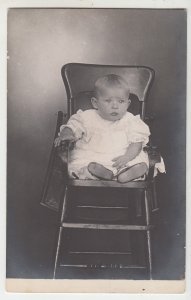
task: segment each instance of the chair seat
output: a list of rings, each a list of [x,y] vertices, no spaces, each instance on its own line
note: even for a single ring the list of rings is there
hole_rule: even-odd
[[[146,180],[142,181],[132,181],[125,183],[120,183],[116,181],[102,180],[92,180],[86,179],[88,180],[74,179],[70,179],[69,178],[68,183],[70,186],[93,187],[105,187],[124,188],[146,188],[149,186],[150,182],[151,181]]]

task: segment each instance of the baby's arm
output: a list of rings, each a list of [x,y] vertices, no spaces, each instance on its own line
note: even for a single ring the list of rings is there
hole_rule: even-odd
[[[128,123],[127,125],[128,131],[127,136],[128,134],[128,140],[131,142],[126,151],[124,155],[117,157],[113,159],[114,163],[113,166],[117,168],[118,169],[127,165],[129,161],[133,160],[141,151],[144,145],[148,143],[150,132],[149,127],[141,120],[139,115],[137,116],[131,116],[129,125]]]
[[[55,139],[54,143],[55,147],[59,146],[62,141],[75,141],[75,136],[73,130],[69,127],[64,127],[61,131],[59,136]]]
[[[81,138],[83,134],[86,130],[84,126],[83,116],[83,112],[80,111],[75,114],[71,116],[67,124],[66,125],[62,125],[60,129],[60,133],[59,133],[57,138],[56,138],[54,143],[56,147],[59,146],[62,141],[76,141]]]
[[[112,160],[114,162],[113,167],[117,167],[115,168],[119,169],[125,166],[128,162],[132,160],[141,152],[142,148],[142,142],[137,142],[135,143],[131,143],[128,147],[124,155],[116,157]]]

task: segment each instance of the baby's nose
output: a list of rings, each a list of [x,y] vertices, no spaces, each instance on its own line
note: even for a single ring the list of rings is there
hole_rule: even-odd
[[[118,102],[114,100],[113,102],[112,100],[112,108],[113,108],[117,109],[118,107]]]

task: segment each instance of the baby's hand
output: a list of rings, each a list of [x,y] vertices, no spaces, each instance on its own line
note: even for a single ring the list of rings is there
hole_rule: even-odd
[[[72,130],[70,128],[66,127],[60,132],[60,135],[55,139],[54,143],[55,147],[61,146],[60,145],[60,144],[64,145],[65,143],[66,145],[67,141],[73,142],[75,141],[75,137]]]
[[[59,137],[57,137],[54,142],[54,146],[57,147],[62,146],[63,151],[65,148],[66,147],[67,147],[69,141],[69,148],[72,149],[73,149],[75,142],[75,140],[74,139],[70,139],[64,140]]]
[[[56,147],[60,146],[61,142],[62,141],[60,137],[57,137],[54,142],[54,146]]]
[[[128,162],[129,160],[127,155],[124,155],[116,157],[113,159],[112,160],[114,163],[112,166],[118,169],[120,169],[125,166]]]

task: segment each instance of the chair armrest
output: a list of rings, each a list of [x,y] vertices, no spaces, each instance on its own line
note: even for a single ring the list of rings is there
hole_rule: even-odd
[[[161,157],[160,152],[157,146],[151,145],[147,145],[149,146],[144,147],[144,151],[146,151],[148,155],[149,161],[149,166],[148,179],[152,179],[154,175],[154,170],[155,164],[161,161]]]
[[[149,127],[152,126],[153,123],[155,119],[155,114],[150,114],[152,115],[146,115],[144,119],[145,122]]]
[[[161,157],[160,152],[157,146],[151,145],[147,145],[149,146],[144,147],[144,152],[145,150],[148,154],[149,160],[149,166],[152,166],[161,161]]]
[[[64,121],[64,117],[67,115],[65,114],[61,111],[58,111],[57,114],[57,119],[56,128],[55,132],[54,139],[58,136],[58,134],[60,127],[63,123]]]
[[[60,158],[64,164],[67,164],[68,160],[68,152],[71,147],[70,142],[66,141],[65,142],[61,142],[60,146],[56,147],[55,147],[53,143],[53,146],[58,157],[60,157]],[[54,141],[57,136],[58,138],[58,135],[61,125],[66,124],[68,117],[67,113],[63,113],[62,111],[58,111],[58,115],[56,129],[54,139]]]
[[[75,142],[68,141],[64,141],[62,142],[61,142],[60,146],[57,147],[57,153],[58,155],[61,159],[63,163],[67,165],[69,156],[69,151],[73,149],[74,147]]]
[[[62,192],[62,184],[64,180],[63,177],[66,172],[66,169],[63,165],[58,155],[58,149],[54,146],[54,140],[53,142],[52,147],[50,155],[47,169],[44,182],[40,204],[49,208],[56,211],[58,210],[60,195]],[[55,141],[55,139],[58,135],[59,130],[64,121],[64,114],[61,110],[57,114],[57,120],[55,133],[54,138]]]

